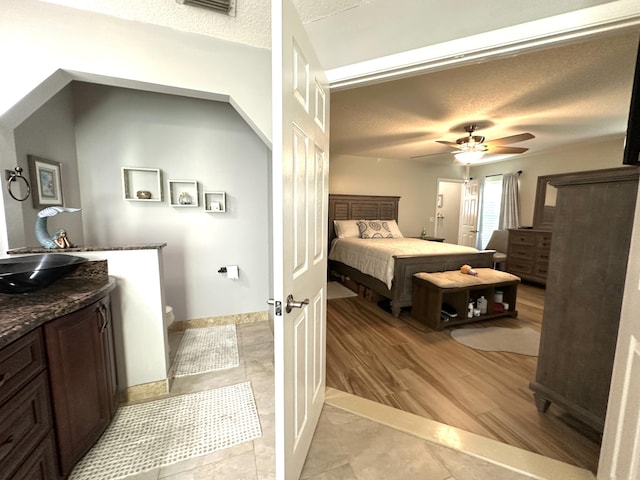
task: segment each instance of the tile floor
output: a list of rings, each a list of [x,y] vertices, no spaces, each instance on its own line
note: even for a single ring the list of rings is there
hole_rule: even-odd
[[[403,433],[414,429],[416,417],[407,419],[402,413],[386,407],[362,403],[362,399],[330,390],[300,479],[309,480],[374,480],[378,479],[479,480],[516,480],[536,478],[554,478],[540,475],[529,476],[478,458],[477,454],[467,454],[421,437],[423,432]],[[206,479],[227,480],[275,480],[274,464],[273,344],[273,337],[267,322],[237,325],[240,366],[228,370],[174,379],[171,394],[188,393],[238,383],[247,380],[251,381],[263,432],[262,438],[204,456],[195,458],[127,478],[131,480],[202,480]],[[171,344],[176,346],[181,334],[171,334]],[[367,410],[371,415],[359,415],[354,412],[360,409]],[[447,427],[448,437],[454,436],[459,441],[455,431]],[[581,479],[588,477],[565,475],[556,477]],[[391,428],[397,418],[401,429]],[[402,422],[408,422],[410,426],[401,426]],[[451,444],[450,437],[443,445]],[[496,445],[490,445],[492,451]]]

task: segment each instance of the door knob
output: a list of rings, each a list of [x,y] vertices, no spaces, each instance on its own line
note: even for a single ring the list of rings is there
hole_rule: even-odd
[[[303,308],[304,306],[309,304],[309,299],[307,298],[300,302],[294,300],[293,295],[291,294],[287,297],[286,301],[286,305],[285,309],[287,313],[290,313],[293,308]]]

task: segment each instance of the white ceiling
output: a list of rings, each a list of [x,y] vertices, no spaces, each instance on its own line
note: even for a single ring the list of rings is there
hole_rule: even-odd
[[[307,28],[324,66],[334,72],[347,65],[354,65],[435,44],[445,45],[459,38],[472,39],[488,31],[506,34],[505,28],[524,29],[533,20],[550,17],[567,22],[569,14],[588,25],[593,9],[607,9],[627,15],[635,24],[627,34],[607,35],[585,43],[559,47],[356,88],[333,90],[331,105],[331,155],[337,154],[404,159],[424,155],[423,161],[450,161],[450,149],[434,141],[439,139],[453,141],[464,135],[463,125],[474,121],[484,127],[478,132],[489,140],[524,132],[531,132],[537,138],[513,145],[531,148],[526,156],[580,141],[596,141],[614,137],[622,138],[626,125],[639,28],[638,0],[492,0],[490,9],[485,2],[408,0],[394,0],[392,9],[384,0],[293,0]],[[184,6],[172,0],[43,0],[69,7],[219,38],[262,48],[270,48],[270,0],[236,0],[236,17],[230,17],[199,8]]]

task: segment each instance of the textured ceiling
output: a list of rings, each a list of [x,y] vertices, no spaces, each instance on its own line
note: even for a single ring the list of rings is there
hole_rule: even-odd
[[[121,18],[163,26],[182,31],[211,36],[248,45],[267,49],[271,47],[270,17],[271,4],[269,0],[236,0],[236,15],[232,17],[200,8],[182,5],[172,0],[42,0],[49,3],[90,11]],[[293,0],[304,23],[309,23],[358,6],[382,0]]]
[[[580,141],[596,141],[623,135],[626,127],[638,39],[638,32],[615,36],[606,36],[590,41],[473,65],[332,93],[331,104],[331,153],[387,158],[409,158],[424,155],[433,155],[425,159],[451,159],[451,148],[434,141],[439,140],[453,141],[466,135],[462,126],[477,122],[482,128],[478,133],[489,140],[525,132],[531,132],[537,138],[513,145],[530,149],[524,156]],[[486,160],[501,160],[505,156],[488,156]]]
[[[529,131],[537,138],[515,145],[530,148],[528,155],[580,141],[595,141],[623,135],[625,131],[638,35],[638,27],[632,34],[602,37],[583,44],[570,45],[352,89],[331,92],[331,153],[392,158],[409,158],[418,156],[431,161],[450,160],[450,149],[434,141],[438,139],[453,141],[464,135],[463,125],[476,121],[483,128],[478,132],[489,140]],[[617,4],[607,0],[565,0],[561,1],[493,0],[489,10],[483,2],[472,4],[462,0],[452,0],[435,5],[425,0],[396,0],[391,11],[387,0],[293,0],[325,66],[333,67],[430,44],[519,23],[528,19],[548,16],[601,4]],[[172,0],[42,0],[47,2],[245,44],[261,48],[270,48],[270,0],[236,0],[236,17],[231,17],[199,8],[184,6]]]

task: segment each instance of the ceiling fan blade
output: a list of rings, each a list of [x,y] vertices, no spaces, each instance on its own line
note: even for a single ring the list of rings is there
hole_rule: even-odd
[[[442,155],[447,155],[452,153],[448,151],[446,152],[441,152],[428,154],[418,155],[410,157],[410,159],[426,158],[426,157]]]
[[[460,144],[453,142],[441,140],[436,140],[437,143],[440,143],[446,145],[452,146],[458,148]]]
[[[491,154],[510,154],[523,153],[529,150],[528,148],[519,147],[501,146],[490,146],[486,153]]]
[[[530,133],[524,133],[520,134],[504,137],[492,140],[485,142],[485,145],[491,146],[498,145],[504,145],[523,141],[535,138],[535,136]]]

